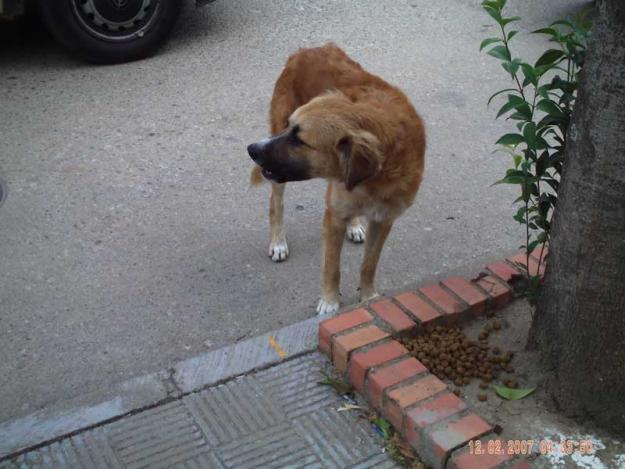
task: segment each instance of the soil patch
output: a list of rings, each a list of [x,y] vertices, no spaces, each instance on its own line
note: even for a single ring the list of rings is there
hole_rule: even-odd
[[[596,427],[592,422],[582,422],[570,419],[558,414],[544,388],[543,383],[547,374],[537,353],[524,350],[531,319],[531,309],[524,300],[518,300],[493,317],[481,317],[460,328],[436,328],[425,336],[401,340],[431,371],[444,381],[480,415],[502,430],[498,438],[504,442],[504,452],[508,450],[508,443],[514,452],[528,451],[532,440],[531,457],[538,468],[569,468],[618,469],[625,468],[625,442]],[[536,388],[535,392],[520,400],[506,400],[495,394],[494,385],[505,383],[512,388]]]

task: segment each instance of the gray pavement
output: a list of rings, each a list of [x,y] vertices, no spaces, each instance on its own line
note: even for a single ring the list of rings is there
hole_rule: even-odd
[[[83,393],[103,391],[128,378],[170,367],[178,360],[312,316],[318,293],[323,183],[316,180],[287,188],[286,219],[291,257],[285,264],[273,264],[267,257],[267,188],[248,190],[250,163],[244,146],[266,134],[268,104],[273,84],[288,54],[298,47],[335,41],[364,66],[404,89],[428,124],[428,146],[425,180],[415,206],[398,222],[385,248],[379,274],[379,290],[395,288],[509,253],[521,243],[522,231],[511,222],[511,189],[490,186],[510,164],[504,155],[491,155],[492,143],[509,125],[495,120],[484,104],[491,93],[508,85],[498,62],[478,53],[479,41],[496,31],[475,0],[364,0],[357,2],[285,0],[220,0],[198,11],[188,7],[174,36],[161,53],[150,60],[110,67],[91,67],[69,57],[44,34],[0,25],[0,177],[8,183],[8,195],[0,210],[0,377],[0,421],[7,421]],[[575,10],[581,1],[510,0],[511,12],[527,19],[518,26],[524,33]],[[343,265],[343,302],[354,301],[361,247],[346,246]],[[519,34],[517,44],[525,56],[533,59],[545,45],[544,39]]]
[[[330,367],[328,361],[318,353],[313,353],[181,398],[52,443],[0,464],[0,469],[43,468],[93,469],[126,468],[130,469],[172,467],[179,468],[243,469],[260,468],[375,468],[388,469],[398,467],[383,451],[383,439],[373,431],[370,423],[356,411],[338,411],[346,402],[329,387],[317,384],[323,377],[322,371]]]

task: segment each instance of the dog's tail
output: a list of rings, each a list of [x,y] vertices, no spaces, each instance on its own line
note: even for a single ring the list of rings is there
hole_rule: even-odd
[[[262,170],[260,166],[256,165],[255,165],[252,170],[250,176],[250,185],[253,187],[260,185],[264,182],[267,180],[262,176],[261,172]]]

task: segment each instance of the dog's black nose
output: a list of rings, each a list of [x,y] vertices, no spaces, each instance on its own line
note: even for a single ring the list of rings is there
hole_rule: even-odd
[[[262,153],[261,149],[263,148],[257,143],[253,143],[249,145],[248,145],[247,149],[248,153],[253,160],[258,163],[260,163]]]

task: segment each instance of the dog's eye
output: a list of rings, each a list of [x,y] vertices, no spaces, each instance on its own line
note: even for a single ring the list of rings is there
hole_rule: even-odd
[[[300,130],[299,126],[295,126],[292,131],[290,135],[290,143],[295,146],[298,146],[307,145],[298,135]]]

